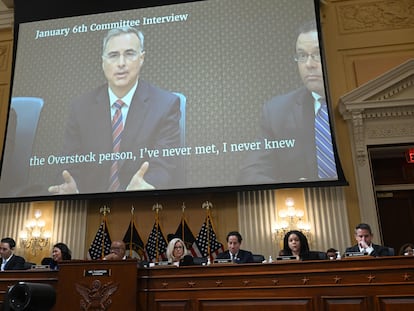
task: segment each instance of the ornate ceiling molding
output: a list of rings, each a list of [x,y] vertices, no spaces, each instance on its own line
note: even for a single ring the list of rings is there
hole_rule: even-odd
[[[355,1],[352,3],[338,4],[337,11],[341,32],[346,33],[366,32],[371,31],[399,29],[406,28],[410,28],[414,27],[414,0],[402,0],[396,1],[384,0],[380,1],[374,0],[372,1],[363,1],[365,2]]]

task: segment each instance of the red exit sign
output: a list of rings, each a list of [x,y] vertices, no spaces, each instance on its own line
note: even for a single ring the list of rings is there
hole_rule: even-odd
[[[406,152],[406,159],[408,163],[414,163],[414,149],[408,149]]]

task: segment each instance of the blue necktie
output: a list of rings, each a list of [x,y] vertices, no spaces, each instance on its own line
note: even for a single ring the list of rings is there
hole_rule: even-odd
[[[316,115],[315,120],[315,133],[316,151],[318,167],[318,177],[322,179],[327,178],[336,178],[337,176],[336,167],[334,158],[332,142],[331,138],[329,122],[329,118],[327,110],[327,105],[324,99],[319,99],[321,106]]]

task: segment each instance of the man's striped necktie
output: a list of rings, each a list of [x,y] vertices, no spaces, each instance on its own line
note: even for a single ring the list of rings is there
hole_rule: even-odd
[[[112,120],[112,130],[113,152],[115,153],[119,152],[123,129],[123,120],[122,113],[121,109],[124,104],[123,100],[118,100],[112,105],[115,109],[115,113]],[[118,173],[118,161],[114,160],[111,167],[110,174],[110,182],[109,191],[116,191],[120,190],[120,183]]]
[[[333,148],[330,130],[329,122],[329,118],[327,110],[327,105],[324,99],[319,99],[321,106],[316,115],[315,120],[315,133],[316,151],[318,167],[318,177],[322,179],[329,178],[336,178],[337,176],[336,167],[334,157]]]

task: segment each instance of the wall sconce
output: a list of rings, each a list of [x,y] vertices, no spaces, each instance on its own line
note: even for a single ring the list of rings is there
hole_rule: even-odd
[[[285,201],[286,208],[279,211],[278,216],[279,221],[275,224],[275,235],[277,240],[283,240],[286,233],[292,230],[298,230],[305,234],[309,243],[311,239],[311,233],[310,231],[311,227],[310,223],[304,221],[303,219],[304,215],[304,211],[300,209],[296,209],[294,206],[294,202],[293,198],[287,198]]]
[[[49,245],[51,234],[49,231],[44,230],[45,225],[45,221],[40,218],[42,214],[40,210],[36,210],[34,213],[34,219],[29,220],[26,224],[25,230],[20,232],[20,243],[25,249],[30,249],[32,254],[36,255],[38,251],[42,251],[43,249]]]

